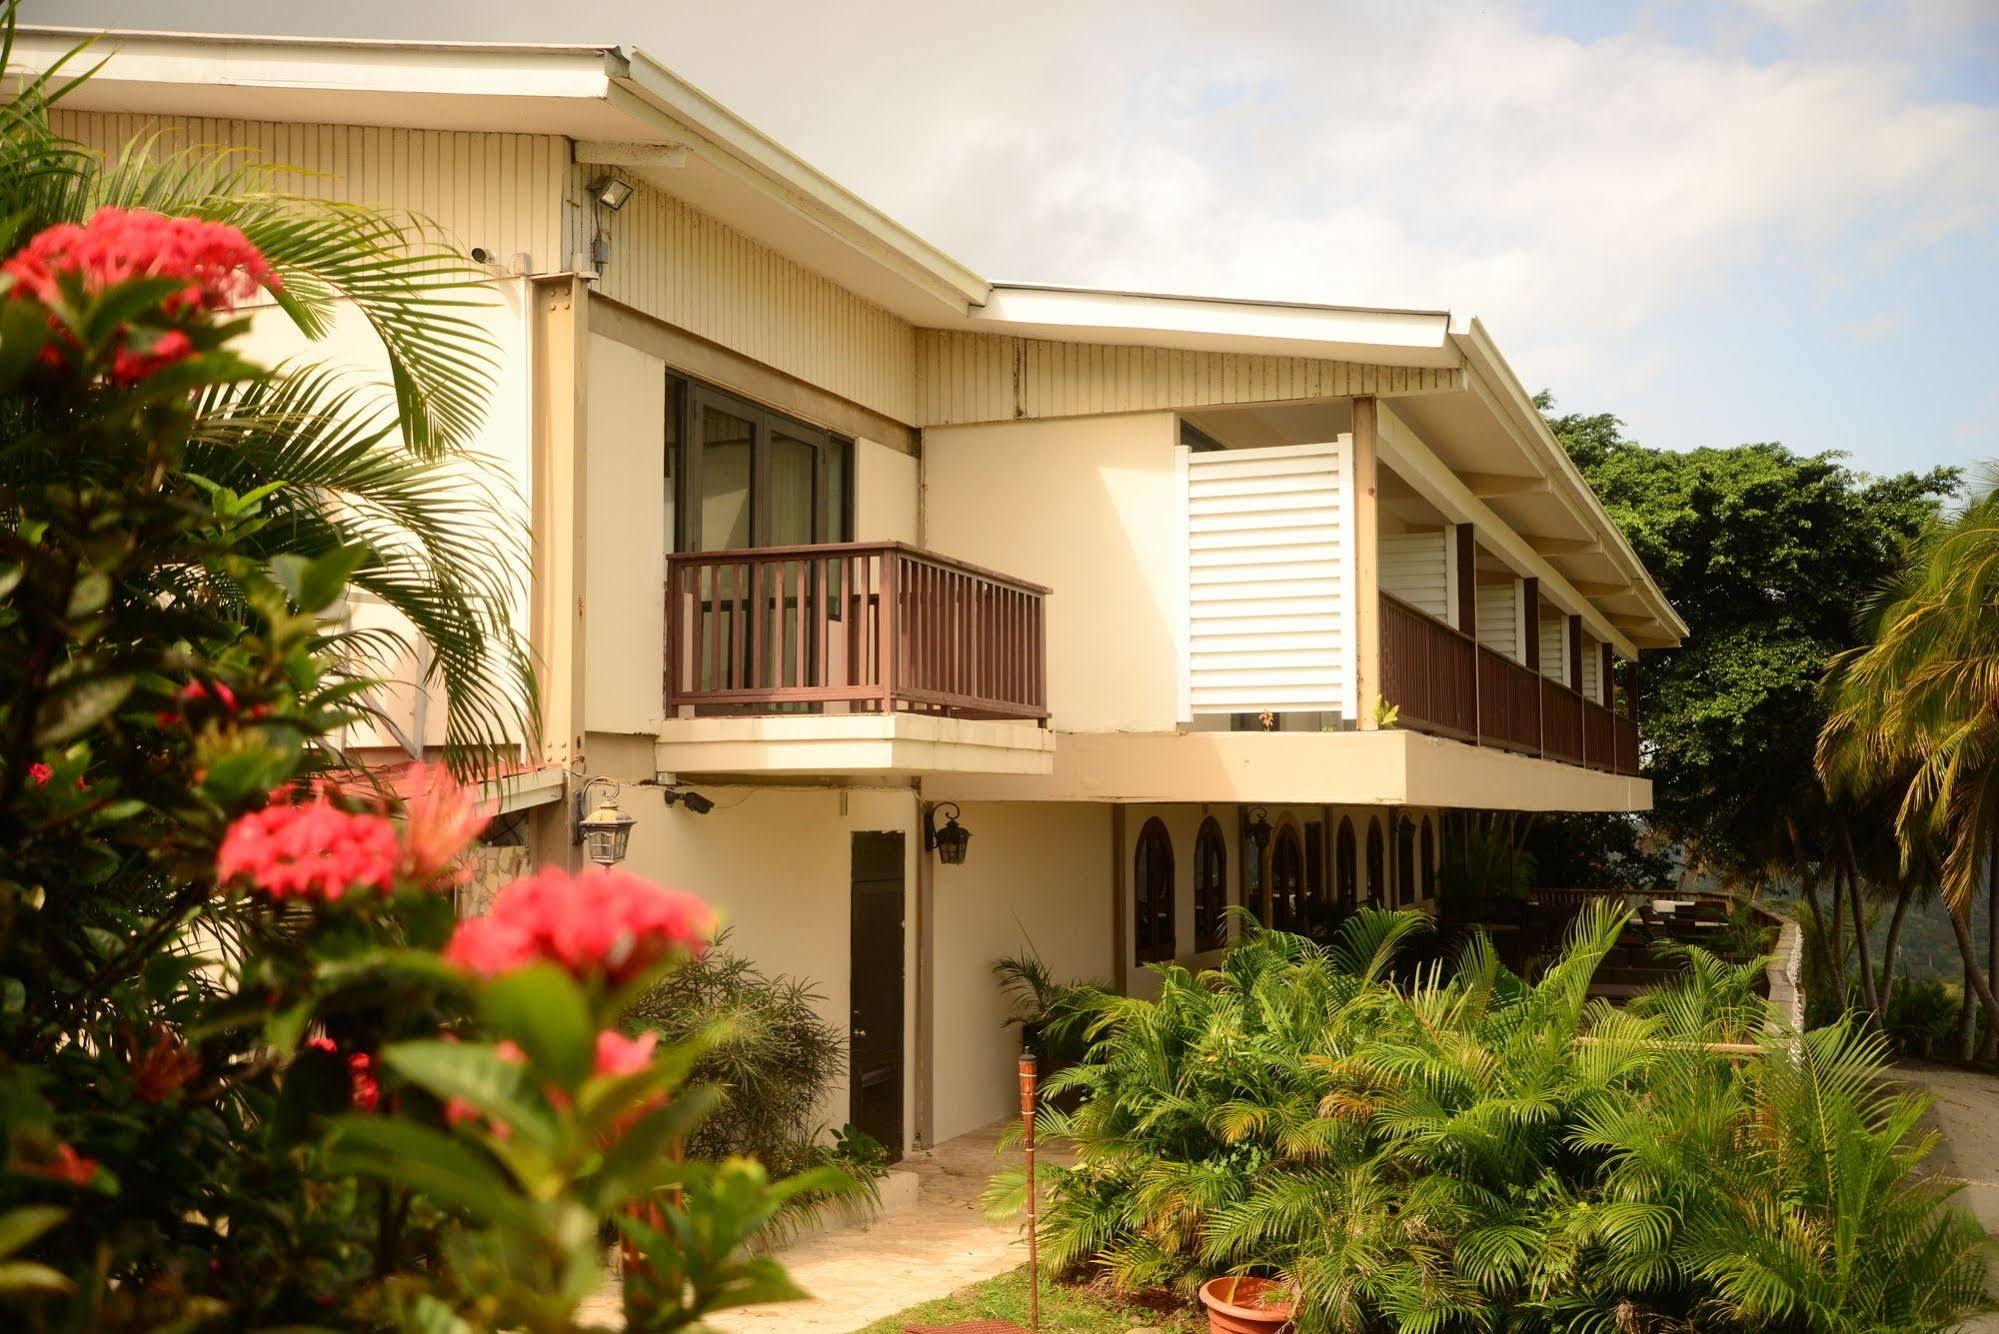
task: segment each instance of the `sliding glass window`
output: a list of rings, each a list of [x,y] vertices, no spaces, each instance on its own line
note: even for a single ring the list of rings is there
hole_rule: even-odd
[[[711,551],[851,541],[852,443],[699,382],[675,378],[669,381],[666,468],[676,551]]]

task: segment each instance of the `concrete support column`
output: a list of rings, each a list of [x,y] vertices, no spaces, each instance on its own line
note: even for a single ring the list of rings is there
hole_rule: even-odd
[[[1355,653],[1357,726],[1364,730],[1374,730],[1381,689],[1378,543],[1378,459],[1379,421],[1377,400],[1370,396],[1352,400],[1352,427],[1355,512],[1352,517],[1355,558]]]

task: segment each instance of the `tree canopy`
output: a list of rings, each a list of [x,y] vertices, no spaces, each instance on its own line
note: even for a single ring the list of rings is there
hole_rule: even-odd
[[[1825,710],[1817,687],[1830,659],[1864,641],[1861,612],[1894,576],[1906,546],[1931,523],[1960,480],[1956,469],[1938,468],[1878,478],[1853,470],[1837,452],[1803,455],[1775,442],[1680,451],[1651,448],[1629,438],[1613,414],[1549,415],[1549,424],[1691,630],[1683,648],[1643,656],[1640,666],[1640,714],[1649,743],[1648,772],[1654,783],[1653,826],[1713,872],[1756,878],[1773,862],[1792,860],[1788,831],[1822,801],[1812,759]]]

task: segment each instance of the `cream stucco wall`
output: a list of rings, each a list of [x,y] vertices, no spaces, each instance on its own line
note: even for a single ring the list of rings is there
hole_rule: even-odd
[[[914,792],[907,787],[739,787],[702,783],[697,789],[716,803],[709,815],[696,815],[679,806],[667,808],[656,790],[626,786],[620,804],[637,819],[624,868],[656,882],[698,894],[715,907],[730,933],[730,946],[770,973],[808,978],[820,993],[819,1013],[843,1035],[850,1026],[852,834],[867,831],[902,831],[905,835],[904,977],[905,981],[904,1135],[915,1129],[916,1055],[914,985],[916,974],[915,859],[921,852]],[[590,735],[590,770],[630,782],[651,775],[650,747],[639,739]],[[834,1130],[848,1120],[848,1089],[844,1078],[825,1096],[816,1115],[820,1124]]]
[[[898,541],[914,545],[920,544],[919,501],[919,463],[913,456],[867,439],[856,439],[854,446],[854,538],[858,541]]]
[[[665,556],[670,546],[664,518],[665,363],[626,344],[592,332],[587,343],[586,436],[582,456],[586,476],[585,691],[587,724],[593,730],[636,734],[656,730],[663,716],[662,667]]]
[[[963,865],[935,868],[932,901],[935,977],[934,1129],[937,1139],[947,1139],[1010,1114],[1018,1108],[1015,1075],[1018,1029],[1003,1024],[1007,1009],[989,966],[998,958],[1033,949],[1059,980],[1110,982],[1114,976],[1111,907],[1111,811],[1107,805],[1007,804],[965,805],[961,823],[975,834]]]
[[[1179,675],[1184,649],[1180,506],[1174,414],[1161,412],[925,429],[923,527],[928,544],[940,552],[1053,588],[1047,604],[1047,661],[1050,726],[1065,731],[1171,731],[1180,720]]]

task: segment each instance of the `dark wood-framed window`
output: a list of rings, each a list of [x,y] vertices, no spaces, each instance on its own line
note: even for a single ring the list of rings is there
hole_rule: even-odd
[[[1309,822],[1304,830],[1305,885],[1300,911],[1300,932],[1316,940],[1323,940],[1329,935],[1334,917],[1328,902],[1327,885],[1328,876],[1325,825],[1322,819]]]
[[[1369,819],[1366,840],[1365,877],[1367,901],[1371,906],[1380,907],[1385,905],[1386,881],[1386,850],[1384,838],[1379,820]]]
[[[1197,835],[1194,854],[1194,879],[1195,947],[1199,952],[1224,948],[1227,943],[1227,853],[1226,842],[1219,822],[1211,816],[1204,819]]]
[[[1269,918],[1267,898],[1266,859],[1268,851],[1267,844],[1260,846],[1251,835],[1250,807],[1238,808],[1239,826],[1239,844],[1241,863],[1242,905],[1257,922],[1268,925]]]
[[[1142,828],[1135,846],[1133,868],[1133,936],[1136,960],[1141,963],[1171,960],[1175,953],[1174,928],[1174,857],[1170,836],[1162,819],[1151,817]]]
[[[1274,929],[1289,932],[1298,932],[1301,926],[1300,914],[1305,890],[1305,863],[1297,826],[1288,821],[1277,830],[1271,854],[1269,881],[1271,910],[1268,924]]]
[[[1408,907],[1417,900],[1416,879],[1415,825],[1406,815],[1397,819],[1396,852],[1396,908]]]
[[[1337,829],[1334,846],[1334,882],[1339,905],[1343,911],[1351,911],[1356,907],[1358,898],[1359,852],[1358,843],[1351,818],[1342,815]]]
[[[845,542],[853,537],[853,442],[698,381],[668,374],[664,465],[667,483],[668,529],[676,551],[707,551]]]

